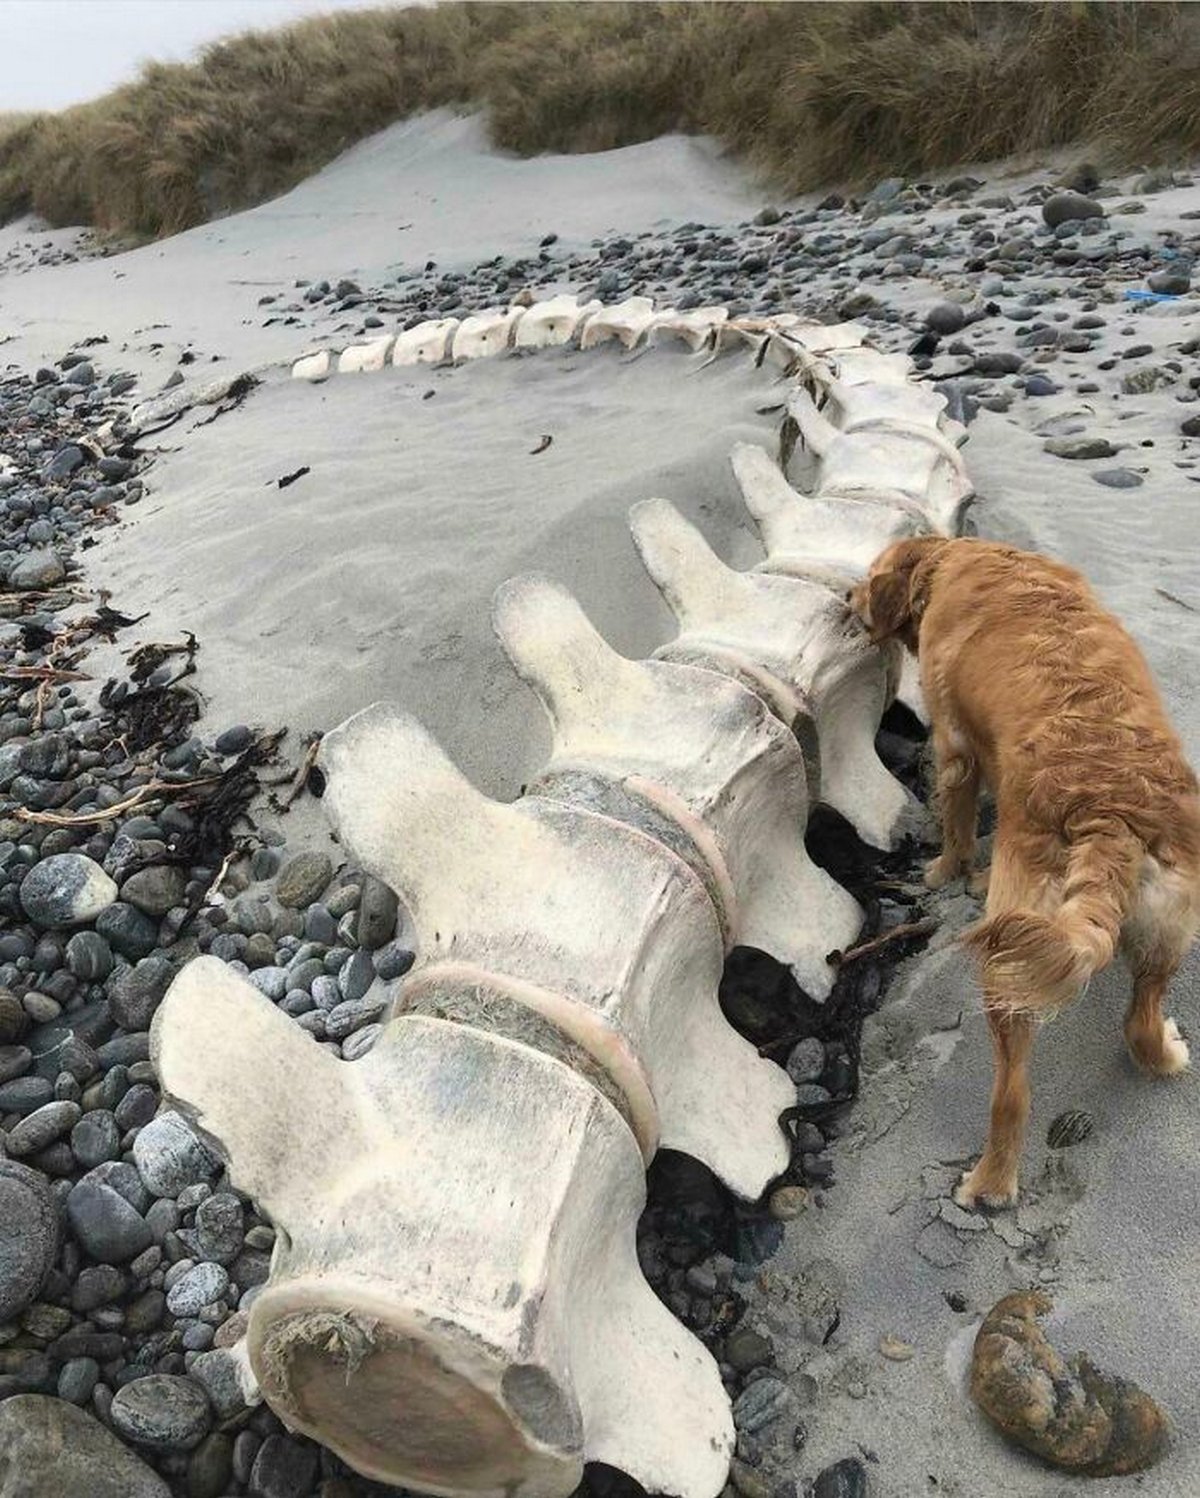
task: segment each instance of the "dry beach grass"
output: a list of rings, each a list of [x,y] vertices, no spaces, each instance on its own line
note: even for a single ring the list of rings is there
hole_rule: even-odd
[[[294,185],[351,144],[397,119],[450,102],[484,108],[496,143],[523,154],[604,150],[675,130],[710,132],[747,157],[782,188],[796,191],[1084,142],[1114,162],[1147,165],[1200,148],[1200,12],[1190,5],[1132,3],[930,4],[480,4],[470,1],[431,8],[379,8],[320,17],[274,32],[249,33],[209,47],[192,63],[148,65],[137,80],[89,103],[55,114],[0,118],[0,220],[33,210],[55,225],[88,222],[108,231],[157,237],[276,195]]]

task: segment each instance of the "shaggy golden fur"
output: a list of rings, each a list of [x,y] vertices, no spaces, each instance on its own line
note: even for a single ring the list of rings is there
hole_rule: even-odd
[[[850,600],[877,642],[897,637],[917,653],[931,726],[943,836],[942,854],[927,867],[927,883],[935,888],[971,870],[980,782],[991,788],[998,814],[991,869],[975,882],[987,891],[987,915],[966,939],[981,957],[984,1001],[996,1062],[989,1137],[983,1156],[955,1193],[960,1204],[1013,1202],[1029,1104],[1027,1065],[1036,1022],[1069,1001],[1122,947],[1131,965],[1135,988],[1124,1026],[1133,1061],[1155,1077],[1180,1072],[1188,1063],[1188,1047],[1161,1008],[1165,989],[1200,927],[1200,800],[1196,781],[1140,651],[1077,573],[1053,560],[979,540],[927,537],[898,542],[881,554]]]

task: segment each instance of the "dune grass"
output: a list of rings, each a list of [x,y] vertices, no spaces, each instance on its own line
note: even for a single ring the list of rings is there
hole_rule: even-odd
[[[781,191],[860,183],[880,175],[925,173],[963,163],[1077,143],[1117,164],[1161,164],[1200,151],[1200,5],[1132,3],[720,3],[483,4],[468,0],[429,8],[383,8],[342,12],[220,42],[185,64],[151,64],[135,81],[96,100],[56,114],[0,118],[0,220],[33,210],[53,224],[92,223],[102,230],[149,237],[168,234],[285,191],[358,139],[419,110],[450,104],[485,110],[495,143],[521,153],[608,149],[674,130],[710,132],[753,163]]]

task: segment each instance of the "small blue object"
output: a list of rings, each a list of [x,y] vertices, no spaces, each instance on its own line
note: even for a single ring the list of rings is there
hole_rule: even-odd
[[[1178,300],[1178,294],[1157,293],[1148,290],[1126,289],[1123,296],[1128,300],[1154,303]]]

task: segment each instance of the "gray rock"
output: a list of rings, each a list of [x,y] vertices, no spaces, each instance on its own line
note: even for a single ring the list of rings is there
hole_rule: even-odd
[[[288,990],[290,981],[288,970],[282,967],[272,965],[256,969],[250,975],[250,983],[273,1002],[279,1002]]]
[[[733,1415],[735,1426],[739,1433],[751,1434],[794,1412],[796,1401],[788,1386],[778,1379],[770,1376],[764,1376],[749,1384],[733,1404]]]
[[[23,1117],[28,1115],[52,1100],[54,1093],[54,1085],[48,1078],[40,1076],[21,1076],[0,1085],[0,1113],[15,1113]]]
[[[122,902],[117,902],[109,905],[96,919],[96,931],[107,940],[112,949],[133,961],[148,957],[158,944],[158,923],[132,905]]]
[[[1191,265],[1182,264],[1151,273],[1147,279],[1148,288],[1155,293],[1169,295],[1186,295],[1191,287]]]
[[[1200,437],[1200,415],[1187,417],[1181,424],[1180,429],[1182,435],[1190,437]]]
[[[109,1265],[95,1265],[82,1269],[72,1291],[71,1303],[74,1310],[83,1314],[118,1300],[124,1293],[127,1283],[125,1275],[116,1267]]]
[[[121,1130],[113,1113],[105,1109],[95,1109],[83,1115],[72,1129],[70,1143],[72,1152],[79,1163],[89,1170],[107,1161],[115,1160],[120,1152]]]
[[[285,864],[276,881],[276,897],[280,905],[289,908],[301,908],[316,900],[332,878],[332,864],[327,855],[320,853],[302,853],[291,859]]]
[[[54,551],[46,550],[33,550],[21,557],[9,572],[8,581],[10,588],[16,591],[34,591],[52,587],[65,580],[66,572],[64,564]]]
[[[174,964],[160,954],[153,954],[137,962],[135,966],[121,969],[107,985],[108,1004],[113,1017],[127,1032],[146,1031],[175,974]]]
[[[350,1002],[361,1000],[367,992],[376,976],[373,962],[369,953],[362,950],[354,952],[338,973],[338,986],[342,999]]]
[[[1047,439],[1042,446],[1046,452],[1058,457],[1071,460],[1084,460],[1116,456],[1117,449],[1104,438],[1069,437]]]
[[[984,376],[993,377],[1017,373],[1023,362],[1021,356],[1013,352],[1003,351],[982,351],[975,356],[974,367],[976,372]]]
[[[206,1199],[196,1210],[195,1229],[198,1246],[203,1257],[217,1264],[225,1265],[233,1262],[242,1249],[244,1241],[243,1211],[240,1200],[230,1192],[219,1192]]]
[[[237,1359],[227,1349],[217,1348],[210,1351],[201,1352],[193,1361],[189,1372],[191,1377],[203,1386],[219,1419],[225,1421],[247,1407],[239,1376]]]
[[[189,1378],[173,1375],[155,1374],[126,1383],[114,1397],[110,1414],[114,1430],[126,1439],[155,1450],[186,1451],[197,1445],[208,1431],[211,1418],[208,1398],[203,1388]]]
[[[15,1158],[35,1154],[71,1131],[80,1118],[82,1111],[77,1103],[69,1101],[52,1101],[25,1116],[9,1133],[7,1140],[7,1152]]]
[[[44,1176],[19,1164],[0,1158],[0,1323],[16,1319],[36,1297],[57,1256],[60,1234],[60,1213],[57,1199]]]
[[[135,1207],[110,1185],[89,1175],[77,1182],[68,1195],[66,1202],[67,1219],[80,1246],[98,1262],[110,1264],[127,1263],[149,1246],[152,1240],[149,1226]]]
[[[32,1053],[27,1047],[20,1045],[2,1045],[0,1049],[0,1085],[24,1075],[32,1063]]]
[[[74,1358],[65,1363],[60,1371],[57,1386],[58,1397],[78,1406],[87,1404],[99,1378],[99,1365],[93,1358]]]
[[[221,1299],[228,1288],[229,1276],[225,1268],[219,1264],[207,1262],[196,1265],[172,1285],[167,1294],[167,1309],[173,1315],[180,1317],[196,1316],[204,1307]]]
[[[374,954],[374,964],[377,975],[386,982],[396,981],[409,971],[415,960],[415,954],[399,942],[389,943]]]
[[[31,921],[44,928],[64,927],[94,920],[110,907],[117,898],[117,886],[97,862],[79,853],[61,853],[44,859],[32,868],[20,885],[21,904]]]
[[[172,1498],[167,1484],[91,1415],[65,1400],[42,1395],[21,1395],[0,1402],[0,1498],[105,1498]]]
[[[230,1436],[221,1432],[211,1432],[192,1452],[188,1462],[186,1481],[187,1498],[220,1498],[227,1491],[232,1474],[232,1456],[233,1442]]]
[[[1105,208],[1098,201],[1075,192],[1054,193],[1042,206],[1042,215],[1046,224],[1052,228],[1056,228],[1065,223],[1105,217]]]
[[[361,947],[369,951],[375,951],[391,941],[395,934],[398,911],[398,901],[394,892],[383,882],[372,876],[368,876],[362,888],[356,932],[357,939]]]
[[[220,1171],[220,1163],[200,1140],[185,1119],[177,1112],[170,1110],[161,1114],[142,1128],[133,1145],[134,1159],[142,1179],[153,1194],[160,1197],[175,1197],[188,1186],[200,1182],[211,1183]]]
[[[318,1448],[314,1445],[286,1435],[271,1435],[262,1444],[251,1472],[249,1490],[257,1498],[307,1498],[315,1486],[319,1467]]]
[[[816,1479],[812,1491],[812,1498],[868,1498],[868,1482],[866,1468],[857,1457],[847,1457],[822,1470]]]
[[[925,326],[939,335],[950,335],[962,329],[966,320],[965,308],[959,304],[950,302],[944,302],[933,305],[925,315]]]
[[[66,957],[68,971],[75,977],[84,982],[100,982],[107,978],[112,971],[114,964],[113,954],[107,942],[93,931],[77,931],[67,944]]]
[[[160,919],[171,909],[182,904],[185,896],[186,876],[182,868],[172,865],[155,865],[132,874],[121,886],[121,899],[150,917]]]
[[[1118,489],[1129,489],[1139,487],[1143,484],[1144,480],[1142,476],[1133,470],[1125,468],[1116,468],[1092,473],[1091,477],[1098,483],[1106,487]]]

